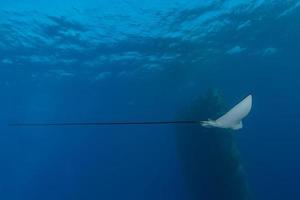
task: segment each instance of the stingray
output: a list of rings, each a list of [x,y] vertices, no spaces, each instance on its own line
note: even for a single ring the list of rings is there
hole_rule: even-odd
[[[230,110],[222,116],[220,117],[216,120],[212,120],[202,121],[201,124],[203,126],[209,128],[211,127],[224,128],[236,130],[243,128],[243,126],[242,119],[246,117],[250,112],[252,107],[252,95],[249,95],[239,103],[236,105]]]
[[[184,120],[178,121],[126,121],[104,122],[76,122],[50,123],[52,122],[44,123],[16,123],[8,124],[11,126],[99,126],[122,125],[153,125],[158,124],[156,125],[163,124],[199,124],[207,128],[220,128],[237,130],[243,127],[242,119],[246,117],[250,113],[252,106],[252,95],[249,95],[225,114],[216,120],[199,121],[199,120],[188,121]]]

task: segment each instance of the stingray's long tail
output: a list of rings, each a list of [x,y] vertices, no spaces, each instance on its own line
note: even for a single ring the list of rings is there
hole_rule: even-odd
[[[11,126],[31,126],[35,127],[40,126],[40,127],[47,126],[104,126],[123,125],[154,125],[173,124],[201,124],[201,122],[200,121],[190,120],[192,121],[187,120],[183,120],[181,121],[125,121],[105,122],[71,122],[55,123],[57,122],[49,123],[12,123],[8,125]]]

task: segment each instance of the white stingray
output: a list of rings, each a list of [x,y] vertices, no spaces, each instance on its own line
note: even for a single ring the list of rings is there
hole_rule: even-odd
[[[225,114],[216,120],[212,120],[204,121],[201,122],[202,126],[209,128],[209,127],[226,128],[236,130],[243,128],[243,126],[242,119],[246,117],[250,112],[252,107],[252,95],[249,95]]]

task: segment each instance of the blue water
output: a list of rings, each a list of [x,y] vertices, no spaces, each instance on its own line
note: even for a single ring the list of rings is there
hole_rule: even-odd
[[[133,120],[177,120],[180,112],[211,88],[219,91],[229,108],[251,93],[253,97],[253,110],[245,120],[243,129],[233,133],[239,150],[240,161],[245,171],[245,180],[249,188],[249,199],[264,200],[296,199],[300,197],[298,186],[300,162],[299,152],[300,130],[299,124],[300,80],[300,0],[255,0],[249,1],[227,0],[219,1],[163,0],[116,0],[106,1],[84,0],[68,1],[1,0],[0,9],[0,128],[0,198],[9,200],[70,199],[165,199],[184,200],[193,199],[182,168],[182,160],[178,153],[176,129],[173,125],[154,126],[74,127],[10,127],[6,124],[14,122],[73,122]],[[213,199],[208,197],[198,199]]]

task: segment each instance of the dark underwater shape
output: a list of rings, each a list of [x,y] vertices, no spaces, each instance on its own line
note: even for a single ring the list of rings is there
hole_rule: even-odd
[[[231,130],[214,128],[210,129],[204,128],[200,126],[178,126],[177,131],[178,150],[182,163],[183,172],[186,178],[187,184],[193,199],[226,200],[249,200],[247,183],[242,165],[239,159],[239,153],[235,141],[233,133]],[[209,91],[205,96],[201,97],[186,111],[180,114],[180,117],[185,119],[196,118],[214,118],[220,115],[223,111],[224,107],[219,95],[215,92]]]

